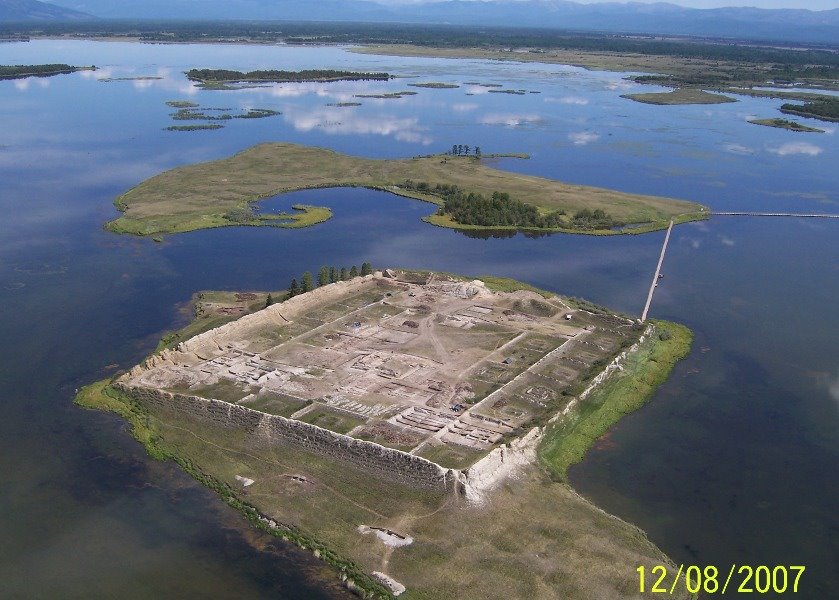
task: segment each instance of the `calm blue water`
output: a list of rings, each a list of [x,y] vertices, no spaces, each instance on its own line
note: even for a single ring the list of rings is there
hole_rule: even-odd
[[[332,48],[178,45],[43,41],[0,45],[0,64],[63,62],[101,66],[98,72],[0,83],[0,307],[0,390],[0,463],[4,477],[0,499],[0,590],[3,596],[235,597],[340,597],[318,563],[250,532],[214,498],[172,467],[149,462],[113,418],[77,410],[70,404],[74,388],[104,374],[103,366],[130,367],[151,349],[160,333],[185,321],[177,306],[200,289],[277,289],[306,269],[363,262],[507,276],[638,314],[664,234],[607,238],[562,235],[481,240],[421,223],[432,206],[361,189],[302,191],[263,203],[277,209],[299,202],[332,206],[335,218],[309,230],[233,228],[171,236],[162,244],[108,234],[101,224],[115,216],[112,198],[153,174],[180,164],[222,157],[262,141],[293,141],[371,157],[399,157],[443,151],[460,142],[485,152],[530,152],[531,160],[500,159],[498,167],[575,182],[696,200],[718,209],[839,212],[839,187],[835,175],[839,146],[833,124],[826,134],[804,134],[751,125],[747,118],[776,116],[780,100],[743,98],[741,102],[716,106],[655,107],[621,99],[620,94],[642,89],[619,74],[548,65],[363,56]],[[698,334],[693,352],[646,408],[622,421],[572,473],[574,485],[598,504],[643,528],[676,562],[807,565],[800,597],[823,598],[839,591],[835,566],[839,551],[839,493],[835,475],[839,466],[839,317],[839,223],[834,221],[721,218],[675,228],[651,315],[687,323]],[[181,73],[190,67],[382,69],[405,77],[391,81],[284,85],[225,92],[196,90]],[[190,99],[206,107],[271,108],[284,114],[261,120],[234,120],[218,131],[171,132],[167,100]],[[354,99],[353,94],[407,90],[418,94],[398,100]],[[494,83],[539,94],[507,95],[465,82]],[[407,88],[420,81],[452,81],[458,89]],[[162,76],[160,80],[104,82],[97,77]],[[364,103],[352,109],[326,106],[351,99]]]

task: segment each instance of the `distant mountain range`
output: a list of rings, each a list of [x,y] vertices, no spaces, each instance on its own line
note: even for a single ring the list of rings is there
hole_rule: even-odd
[[[34,0],[0,0],[0,22],[29,21],[58,20],[75,20],[90,19],[91,15],[68,8]]]
[[[796,9],[767,9],[745,8],[693,9],[666,3],[632,3],[581,4],[564,0],[446,0],[421,4],[383,5],[367,0],[60,0],[61,7],[31,0],[0,0],[0,19],[11,19],[6,12],[14,9],[19,14],[31,7],[31,18],[77,18],[81,12],[105,19],[254,20],[323,21],[352,21],[535,27],[657,34],[669,34],[836,43],[839,39],[839,9],[819,11]],[[48,7],[57,12],[54,17],[48,17]]]

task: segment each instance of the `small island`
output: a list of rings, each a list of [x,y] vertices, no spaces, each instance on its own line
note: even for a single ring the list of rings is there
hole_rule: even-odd
[[[236,83],[282,83],[315,82],[351,81],[374,80],[387,81],[393,76],[383,72],[360,72],[350,71],[309,69],[297,71],[273,70],[258,70],[246,72],[222,69],[199,69],[193,68],[186,72],[187,78],[204,86],[213,86]]]
[[[96,66],[85,66],[79,67],[66,64],[42,64],[40,65],[0,65],[0,80],[18,79],[32,77],[48,77],[61,74],[68,74],[79,71],[86,70],[96,70]]]
[[[824,133],[824,130],[807,126],[797,122],[780,118],[769,118],[767,119],[753,119],[748,121],[749,123],[771,127],[785,129],[792,131],[801,132]]]
[[[412,87],[435,89],[455,89],[460,87],[459,85],[450,83],[436,82],[426,82],[422,83],[413,83],[407,84]]]
[[[621,97],[645,104],[664,105],[718,104],[736,102],[736,99],[723,95],[710,93],[700,89],[690,88],[678,88],[670,92],[641,93],[620,95]]]
[[[431,224],[458,229],[524,229],[609,235],[640,233],[666,228],[671,219],[680,222],[708,218],[708,210],[696,203],[666,198],[633,194],[586,186],[572,185],[540,177],[513,173],[488,166],[477,156],[434,155],[402,159],[373,159],[351,156],[325,149],[286,143],[268,143],[255,146],[229,158],[175,168],[141,183],[115,200],[115,204],[124,214],[105,226],[115,232],[149,236],[240,224],[257,225],[274,225],[263,216],[238,218],[253,202],[285,192],[325,187],[365,187],[431,203],[444,210],[425,218]],[[479,205],[500,198],[505,206],[493,214],[492,222],[466,218],[467,214],[478,214],[480,210],[461,210],[463,203]],[[456,211],[454,195],[463,197]],[[622,224],[641,224],[631,228],[618,228]]]
[[[678,324],[659,321],[642,323],[584,300],[561,296],[508,279],[392,269],[374,271],[368,262],[360,268],[322,267],[315,283],[310,272],[294,279],[286,292],[203,292],[195,300],[195,322],[164,337],[154,354],[128,371],[80,389],[75,402],[85,408],[113,411],[127,420],[152,457],[172,460],[244,515],[254,527],[306,548],[334,568],[343,582],[368,598],[517,598],[537,584],[541,597],[576,598],[580,589],[598,589],[598,597],[630,597],[636,567],[663,564],[676,568],[638,529],[603,512],[576,493],[567,482],[566,472],[613,423],[643,405],[691,346],[691,332]],[[678,588],[674,597],[688,600],[688,593]]]

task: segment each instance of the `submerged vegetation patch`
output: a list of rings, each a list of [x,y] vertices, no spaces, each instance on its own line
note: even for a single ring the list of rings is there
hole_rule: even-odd
[[[209,123],[205,124],[181,125],[171,125],[164,128],[167,131],[187,131],[210,130],[215,130],[224,128],[224,126],[220,124],[214,124]]]
[[[461,87],[457,84],[438,82],[427,82],[423,83],[411,83],[407,85],[414,87],[422,88],[439,89],[453,89]]]

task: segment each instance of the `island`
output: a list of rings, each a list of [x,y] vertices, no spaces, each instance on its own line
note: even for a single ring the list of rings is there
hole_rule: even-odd
[[[771,127],[785,129],[798,132],[803,132],[824,133],[824,130],[807,126],[797,122],[786,119],[778,118],[770,118],[766,119],[752,119],[748,121],[749,123]]]
[[[196,322],[163,340],[155,353],[128,371],[80,389],[75,402],[84,407],[116,412],[131,423],[134,435],[156,459],[172,459],[241,513],[256,527],[308,549],[332,566],[348,587],[369,598],[591,597],[581,590],[597,590],[598,597],[633,597],[637,566],[673,565],[637,528],[595,507],[569,487],[565,472],[617,419],[641,406],[690,348],[691,332],[678,324],[656,321],[643,323],[583,300],[563,297],[512,280],[393,269],[374,271],[366,264],[363,273],[270,303],[266,293],[204,293],[197,301]],[[689,598],[682,588],[674,596]]]
[[[733,98],[719,94],[710,93],[700,89],[690,88],[678,88],[670,92],[629,94],[621,95],[621,97],[643,103],[658,105],[679,105],[702,104],[718,104],[736,102],[737,100]]]
[[[229,158],[179,167],[150,178],[117,198],[114,204],[124,215],[107,223],[106,228],[115,232],[148,236],[241,224],[240,220],[230,218],[232,212],[252,211],[253,202],[285,192],[305,189],[335,187],[366,187],[432,203],[445,210],[425,218],[431,224],[459,229],[541,229],[547,231],[602,234],[640,233],[666,228],[671,219],[680,222],[708,218],[708,210],[696,203],[660,197],[632,194],[586,186],[566,184],[558,181],[495,169],[476,156],[435,155],[403,159],[371,159],[351,156],[325,149],[288,143],[266,143],[254,146]],[[550,222],[532,225],[522,222],[486,224],[457,222],[452,213],[445,211],[446,198],[453,193],[466,195],[466,201],[480,202],[505,193],[511,202],[529,205]],[[582,211],[602,211],[606,228],[579,227],[582,222],[591,223],[589,218],[577,219]],[[270,224],[257,217],[248,217],[246,225]],[[636,227],[617,227],[612,223],[643,224]]]
[[[393,76],[383,72],[363,72],[332,70],[309,69],[297,71],[273,70],[258,70],[246,72],[222,69],[199,69],[193,68],[185,73],[188,79],[199,83],[203,86],[213,87],[226,84],[237,83],[275,83],[320,82],[375,80],[387,81]]]
[[[18,79],[32,77],[47,77],[62,74],[67,74],[84,70],[96,70],[96,66],[85,66],[79,67],[66,64],[42,64],[38,65],[0,65],[0,80]]]

